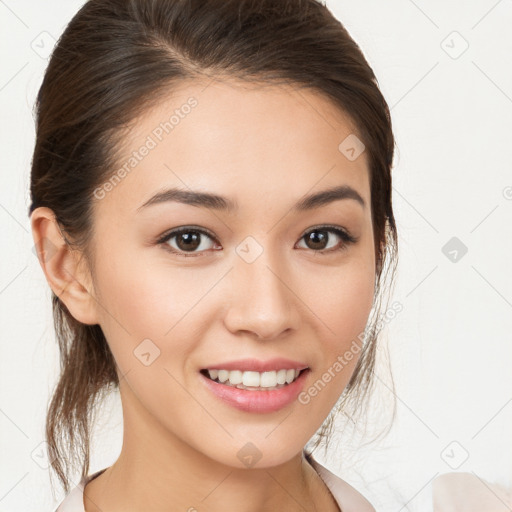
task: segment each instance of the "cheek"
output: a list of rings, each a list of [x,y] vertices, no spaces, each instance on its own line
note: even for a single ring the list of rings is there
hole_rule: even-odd
[[[316,325],[318,329],[318,343],[322,353],[319,362],[317,376],[321,381],[316,388],[326,390],[323,396],[325,411],[330,409],[350,380],[360,355],[364,333],[373,304],[375,275],[371,267],[362,260],[340,269],[335,276],[331,275],[329,281],[316,295],[313,300],[310,296],[311,304],[316,304],[312,309],[318,318]],[[321,407],[320,402],[315,405]]]
[[[99,280],[102,284],[100,299],[110,315],[103,315],[106,323],[111,323],[113,318],[129,332],[138,337],[143,336],[147,337],[151,335],[161,337],[172,328],[177,319],[192,298],[193,285],[189,280],[186,284],[181,276],[172,270],[165,272],[157,271],[157,267],[139,257],[124,258],[117,257],[97,270]]]
[[[353,336],[357,336],[365,327],[373,303],[375,274],[371,266],[363,260],[355,260],[345,266],[341,266],[335,271],[314,280],[315,284],[314,291],[304,292],[307,296],[312,311],[324,326],[327,338],[333,340],[334,344],[343,343]]]
[[[190,342],[191,336],[190,325],[201,325],[199,315],[201,307],[196,307],[212,285],[214,276],[207,276],[201,272],[188,272],[160,264],[160,260],[147,261],[138,257],[126,258],[118,257],[101,260],[107,263],[98,266],[96,272],[97,280],[101,285],[99,297],[101,325],[115,358],[123,371],[133,368],[138,362],[134,357],[142,343],[146,343],[149,351],[154,350],[159,356],[155,361],[155,367],[163,365],[167,367],[176,366],[194,347]],[[149,342],[144,340],[149,340],[155,344],[155,349]],[[168,358],[171,350],[173,358]]]
[[[332,410],[352,376],[360,356],[364,332],[372,306],[374,290],[374,276],[366,265],[350,265],[335,279],[330,279],[329,286],[324,293],[318,295],[316,311],[319,318],[316,322],[319,359],[312,376],[304,390],[298,397],[298,402],[307,408],[309,418],[326,418]]]
[[[372,305],[374,289],[374,284],[372,279],[369,283],[367,275],[362,275],[358,276],[354,274],[338,284],[339,289],[337,294],[332,294],[330,298],[330,303],[327,308],[332,326],[333,331],[343,336],[343,341],[348,336],[352,338],[358,336],[365,328]]]

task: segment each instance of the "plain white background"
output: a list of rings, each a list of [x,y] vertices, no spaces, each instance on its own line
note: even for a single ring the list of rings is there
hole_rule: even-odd
[[[403,306],[402,311],[387,323],[381,343],[389,345],[399,413],[391,433],[382,440],[365,446],[357,439],[338,431],[327,457],[318,452],[317,458],[364,493],[379,511],[429,510],[432,478],[444,472],[465,471],[491,482],[512,486],[512,271],[512,4],[510,0],[482,0],[450,2],[418,0],[359,1],[329,0],[327,4],[363,50],[390,105],[398,148],[394,168],[394,208],[399,230],[400,262],[393,299]],[[30,163],[35,139],[32,109],[51,47],[83,2],[74,0],[44,2],[1,0],[0,11],[2,73],[0,79],[1,124],[0,129],[1,158],[0,216],[2,243],[0,258],[0,306],[2,341],[0,404],[0,511],[47,511],[56,503],[51,495],[44,445],[44,415],[49,394],[57,378],[59,359],[54,339],[49,289],[34,253],[28,216]],[[121,448],[122,422],[118,398],[114,397],[101,409],[93,446],[91,472],[113,463]],[[379,367],[376,391],[385,403],[390,400],[385,367]],[[383,416],[369,413],[369,423],[378,430]]]

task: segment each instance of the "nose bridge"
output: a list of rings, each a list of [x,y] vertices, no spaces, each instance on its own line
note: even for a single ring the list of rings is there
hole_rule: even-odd
[[[234,331],[241,330],[253,332],[262,338],[269,338],[276,337],[285,330],[297,328],[298,318],[294,296],[290,288],[290,274],[284,270],[285,264],[279,256],[249,237],[236,248],[237,255],[234,259],[234,267],[231,273],[232,298],[226,318],[227,327]]]

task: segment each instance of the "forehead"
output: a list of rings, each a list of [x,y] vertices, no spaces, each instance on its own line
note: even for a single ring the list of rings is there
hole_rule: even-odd
[[[133,211],[153,194],[161,189],[175,187],[214,191],[237,199],[237,203],[244,204],[296,200],[311,190],[342,184],[354,186],[369,204],[369,177],[366,151],[350,160],[343,151],[347,142],[360,137],[357,129],[348,116],[331,101],[317,91],[290,85],[256,84],[230,80],[184,82],[170,91],[154,106],[135,119],[121,140],[119,155],[114,171],[123,176],[110,189],[103,204],[109,204],[117,211]]]

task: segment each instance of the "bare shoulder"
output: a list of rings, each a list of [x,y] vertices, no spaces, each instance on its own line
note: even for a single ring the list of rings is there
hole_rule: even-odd
[[[512,495],[511,490],[500,485],[489,482],[475,474],[466,472],[443,473],[432,481],[433,507],[434,512],[457,512],[462,510],[465,512],[504,512],[509,510],[512,506]]]

